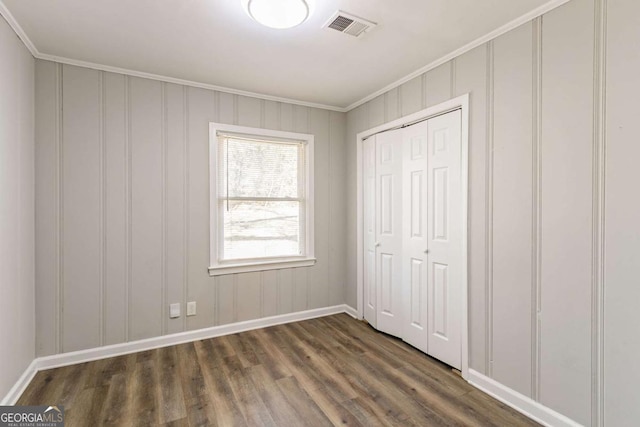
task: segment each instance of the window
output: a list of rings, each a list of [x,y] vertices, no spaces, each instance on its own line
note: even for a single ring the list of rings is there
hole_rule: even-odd
[[[209,271],[211,275],[216,275],[313,265],[315,261],[313,251],[313,135],[284,132],[211,123],[210,129],[211,257]]]

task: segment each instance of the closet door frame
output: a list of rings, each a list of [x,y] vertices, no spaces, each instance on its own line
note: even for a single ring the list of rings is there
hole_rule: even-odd
[[[461,203],[462,213],[460,221],[462,240],[462,269],[461,310],[462,316],[461,341],[462,347],[461,362],[461,372],[464,379],[468,380],[469,341],[468,332],[468,212],[468,155],[469,133],[469,94],[465,94],[450,100],[359,133],[356,138],[357,159],[357,317],[362,320],[364,316],[364,249],[363,204],[363,140],[377,133],[431,118],[456,110],[461,110]]]

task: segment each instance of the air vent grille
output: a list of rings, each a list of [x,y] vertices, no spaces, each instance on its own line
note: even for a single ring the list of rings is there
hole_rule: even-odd
[[[369,28],[369,26],[360,22],[358,22],[354,21],[348,28],[343,31],[347,34],[352,35],[357,37]]]
[[[351,19],[347,18],[343,16],[338,16],[328,27],[332,29],[337,30],[341,32],[345,31],[354,21]]]
[[[342,11],[337,11],[325,24],[323,27],[328,28],[356,37],[358,37],[364,33],[369,31],[378,24]]]

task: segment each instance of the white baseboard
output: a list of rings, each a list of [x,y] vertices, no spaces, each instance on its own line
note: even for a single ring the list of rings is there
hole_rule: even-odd
[[[37,359],[34,359],[11,389],[9,391],[5,397],[0,401],[0,406],[14,405],[23,393],[34,377],[38,371],[37,366]]]
[[[578,427],[582,425],[516,391],[511,389],[496,381],[470,368],[468,382],[475,387],[544,426],[555,427]]]
[[[358,314],[357,310],[350,306],[346,304],[344,305],[345,309],[345,313],[349,315],[355,319],[359,320],[360,318],[358,315]]]
[[[108,358],[138,352],[237,333],[245,331],[321,317],[342,313],[346,313],[353,316],[353,308],[343,304],[334,306],[280,315],[190,331],[124,343],[36,358],[32,362],[9,392],[0,403],[2,405],[14,405],[38,371]]]

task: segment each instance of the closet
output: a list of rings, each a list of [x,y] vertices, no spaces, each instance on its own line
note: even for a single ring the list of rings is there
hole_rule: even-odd
[[[461,111],[457,110],[402,128],[378,133],[363,141],[364,303],[364,318],[376,329],[398,337],[424,352],[456,368],[461,369],[461,349],[463,262],[462,202]]]

